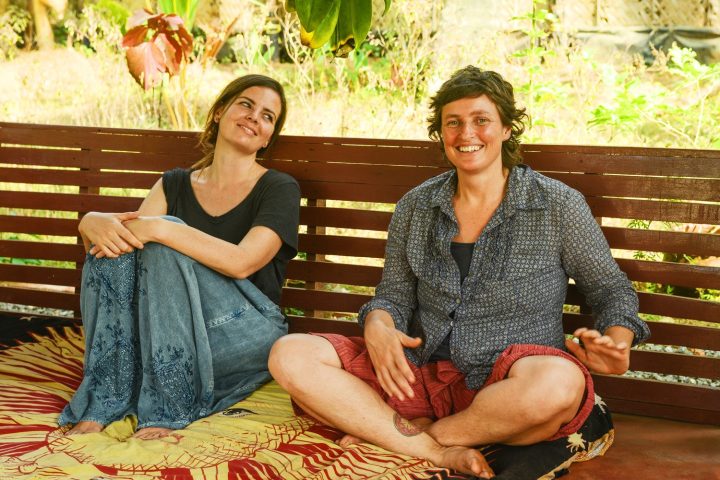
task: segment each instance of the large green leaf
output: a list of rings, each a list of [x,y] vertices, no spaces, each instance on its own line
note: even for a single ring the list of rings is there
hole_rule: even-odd
[[[334,9],[339,8],[339,2],[342,0],[312,0],[312,5],[309,18],[307,24],[305,25],[306,31],[313,32],[320,27],[321,23],[333,13]],[[297,0],[301,2],[305,0]]]
[[[370,29],[372,21],[372,0],[285,0],[286,10],[290,12],[296,11],[301,25],[301,39],[303,44],[312,48],[319,48],[329,42],[335,56],[344,57],[364,41]],[[384,0],[384,15],[392,4],[392,0]]]
[[[355,47],[359,46],[365,39],[370,29],[372,17],[372,0],[343,0],[350,3],[350,14],[353,34],[355,41]]]
[[[332,7],[325,17],[322,19],[314,30],[305,32],[307,43],[302,42],[314,49],[321,47],[329,41],[333,34],[338,20],[341,0],[333,0]],[[301,30],[301,39],[303,33]]]

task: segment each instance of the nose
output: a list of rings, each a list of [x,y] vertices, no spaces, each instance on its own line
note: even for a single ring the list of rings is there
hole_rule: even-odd
[[[473,125],[469,122],[465,122],[461,127],[461,129],[460,134],[461,138],[467,138],[472,137],[474,136],[474,132]]]
[[[252,109],[247,113],[246,118],[256,123],[258,122],[258,119],[259,111],[255,109]]]

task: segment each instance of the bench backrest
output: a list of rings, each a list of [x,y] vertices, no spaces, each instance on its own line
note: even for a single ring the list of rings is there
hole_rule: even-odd
[[[649,316],[655,350],[632,351],[632,369],[648,373],[642,378],[596,376],[599,391],[613,410],[618,411],[720,425],[720,389],[687,380],[681,384],[652,374],[720,380],[720,301],[720,267],[710,259],[688,261],[686,256],[709,257],[720,255],[720,151],[544,145],[524,145],[526,164],[581,191],[585,195],[623,269],[633,281],[653,287],[639,293],[641,313]],[[77,236],[78,217],[89,211],[130,211],[138,207],[144,194],[165,169],[189,165],[199,158],[195,133],[0,123],[0,302],[65,310],[78,317],[80,273],[84,255]],[[394,203],[413,186],[448,169],[436,144],[425,141],[411,141],[283,136],[263,164],[291,174],[300,182],[302,192],[300,256],[291,262],[282,302],[290,318],[292,331],[331,331],[358,335],[355,315],[381,278],[386,232]],[[582,297],[571,284],[566,302],[570,307],[564,317],[566,333],[593,323]],[[676,295],[684,292],[697,295],[697,288],[706,290],[708,299]],[[629,229],[627,219],[636,219]]]

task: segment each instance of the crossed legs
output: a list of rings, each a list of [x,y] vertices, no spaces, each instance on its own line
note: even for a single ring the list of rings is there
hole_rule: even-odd
[[[471,446],[493,443],[527,445],[548,439],[575,416],[583,399],[586,379],[580,369],[569,360],[550,356],[523,357],[512,366],[506,378],[481,390],[467,409],[421,428],[397,415],[370,386],[360,379],[345,371],[333,346],[323,337],[295,334],[281,338],[272,348],[269,365],[272,375],[292,396],[296,403],[310,415],[349,434],[395,452],[425,458],[437,465],[488,478],[493,474],[483,456]]]

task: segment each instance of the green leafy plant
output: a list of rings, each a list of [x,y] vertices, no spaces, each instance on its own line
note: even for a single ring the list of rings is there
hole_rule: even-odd
[[[0,59],[12,60],[17,54],[18,50],[18,46],[24,42],[23,35],[29,24],[30,20],[30,15],[28,11],[11,4],[4,13],[0,14]]]
[[[373,13],[372,0],[286,0],[285,7],[288,12],[296,12],[301,25],[300,36],[303,45],[317,50],[328,43],[335,57],[345,57],[365,40],[370,29]],[[385,15],[391,4],[392,0],[384,0],[385,7],[383,13]]]

